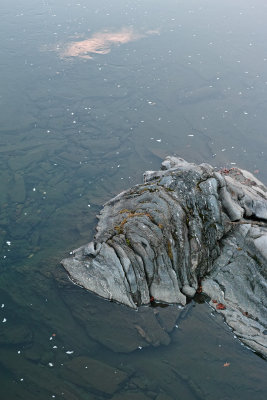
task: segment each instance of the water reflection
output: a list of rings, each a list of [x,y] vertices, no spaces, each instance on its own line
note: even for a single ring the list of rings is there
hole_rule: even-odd
[[[61,57],[76,57],[88,59],[92,59],[93,58],[91,54],[107,54],[111,51],[111,47],[115,45],[119,45],[138,40],[145,37],[148,35],[159,33],[155,30],[150,30],[143,33],[139,33],[135,31],[132,27],[125,27],[118,31],[108,31],[104,30],[96,33],[89,38],[88,39],[67,43],[63,50],[60,53]]]
[[[252,171],[259,170],[259,178],[266,183],[266,45],[266,7],[260,2],[198,0],[178,1],[99,0],[83,1],[46,0],[41,2],[14,0],[5,4],[6,13],[0,28],[2,40],[1,52],[0,135],[0,239],[2,251],[0,261],[0,399],[44,400],[53,398],[102,400],[106,399],[121,400],[220,399],[266,399],[266,363],[238,343],[222,320],[211,314],[206,303],[191,308],[187,318],[177,322],[176,309],[154,308],[138,314],[97,298],[64,281],[58,290],[57,262],[65,256],[65,252],[92,239],[96,216],[102,204],[120,191],[140,182],[144,169],[158,169],[163,156],[175,153],[191,161],[223,166],[233,162]],[[43,45],[52,48],[57,43],[66,43],[58,52],[38,52]],[[155,321],[164,319],[166,330],[157,327]],[[160,35],[150,29],[161,26]],[[88,35],[88,25],[94,33]],[[77,63],[65,62],[77,58]]]

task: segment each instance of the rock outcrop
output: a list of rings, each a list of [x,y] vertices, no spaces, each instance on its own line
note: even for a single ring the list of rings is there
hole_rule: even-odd
[[[75,283],[105,298],[125,304],[133,308],[150,303],[151,299],[161,302],[186,304],[188,298],[192,298],[200,289],[211,298],[210,304],[225,316],[226,320],[240,339],[254,350],[267,357],[267,188],[249,172],[235,168],[218,171],[207,164],[196,165],[179,158],[167,157],[163,163],[161,171],[147,171],[144,175],[144,183],[123,192],[105,204],[100,214],[95,236],[93,241],[73,251],[73,256],[62,260],[62,264]]]

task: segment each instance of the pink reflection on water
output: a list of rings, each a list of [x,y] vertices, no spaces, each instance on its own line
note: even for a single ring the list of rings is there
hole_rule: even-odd
[[[90,53],[101,54],[106,54],[110,52],[112,45],[118,45],[123,44],[140,39],[148,35],[159,33],[158,31],[148,31],[144,33],[140,33],[134,32],[132,28],[124,28],[119,31],[115,32],[110,32],[106,31],[95,33],[91,38],[83,40],[73,42],[69,42],[65,47],[61,53],[61,57],[77,57],[89,59],[93,59]]]

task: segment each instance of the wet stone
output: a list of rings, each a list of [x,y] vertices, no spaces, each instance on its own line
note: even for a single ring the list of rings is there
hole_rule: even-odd
[[[32,334],[31,330],[27,328],[27,327],[20,324],[15,324],[15,323],[8,320],[4,325],[3,322],[1,327],[0,334],[0,344],[9,344],[13,345],[22,344],[26,344],[31,343],[33,337]]]
[[[156,397],[156,399],[154,400],[173,400],[172,397],[168,396],[167,394],[161,393]]]
[[[266,286],[267,264],[266,240],[267,236],[266,212],[267,208],[267,188],[248,172],[235,168],[219,171],[207,164],[197,165],[176,157],[166,157],[160,171],[148,171],[144,173],[144,183],[124,191],[105,203],[100,213],[93,241],[73,251],[73,256],[62,260],[62,264],[75,283],[109,300],[123,304],[138,311],[140,323],[128,324],[132,334],[136,330],[140,337],[140,347],[143,343],[155,345],[168,344],[170,339],[165,329],[154,329],[155,323],[150,313],[146,314],[146,324],[143,324],[140,306],[152,303],[170,303],[185,305],[200,289],[214,301],[210,304],[219,312],[223,312],[228,324],[233,327],[237,336],[267,358],[267,339],[263,333],[267,326],[266,304],[267,300]]]
[[[64,379],[67,379],[75,385],[81,386],[95,390],[110,395],[117,391],[124,382],[128,379],[128,375],[124,372],[120,370],[102,362],[88,357],[77,357],[69,361],[64,363],[64,370],[63,375]]]
[[[11,170],[15,171],[20,170],[25,170],[29,165],[34,164],[46,159],[46,155],[47,155],[46,151],[37,149],[39,150],[28,152],[24,156],[24,151],[21,156],[17,156],[11,157],[8,160],[8,164],[11,169]]]
[[[13,202],[23,203],[25,199],[26,194],[24,180],[23,176],[17,173],[15,174],[14,175],[14,179],[11,185],[9,185],[9,191],[8,193],[10,197],[10,200]]]
[[[60,293],[72,314],[80,323],[85,329],[89,337],[102,345],[115,352],[127,353],[139,350],[149,346],[157,347],[161,345],[168,345],[171,340],[169,333],[174,329],[176,322],[179,318],[183,310],[174,305],[164,305],[166,308],[156,307],[140,307],[137,312],[127,307],[121,305],[108,302],[91,294],[68,281],[63,272],[57,274],[57,279],[61,288]]]
[[[132,392],[128,391],[123,391],[125,392],[122,392],[113,396],[111,400],[126,400],[124,399],[131,400],[151,400],[151,397],[149,397],[144,394],[139,392],[137,393]]]
[[[163,328],[168,333],[172,332],[174,328],[177,324],[181,315],[182,315],[184,310],[182,308],[180,309],[175,305],[171,306],[161,305],[154,307],[154,314],[155,314],[158,321]]]

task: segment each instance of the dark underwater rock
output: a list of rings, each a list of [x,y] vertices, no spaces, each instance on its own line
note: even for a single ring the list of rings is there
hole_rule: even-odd
[[[105,204],[100,214],[95,236],[93,241],[72,252],[74,256],[61,261],[73,281],[79,285],[105,298],[125,304],[133,308],[150,303],[151,299],[161,302],[186,304],[187,297],[193,297],[198,289],[201,281],[202,291],[212,298],[210,304],[224,314],[227,322],[244,342],[256,351],[267,357],[267,279],[267,188],[247,171],[234,168],[227,170],[217,171],[208,164],[196,165],[174,157],[167,157],[163,163],[161,171],[147,171],[144,175],[144,183],[123,192]]]

